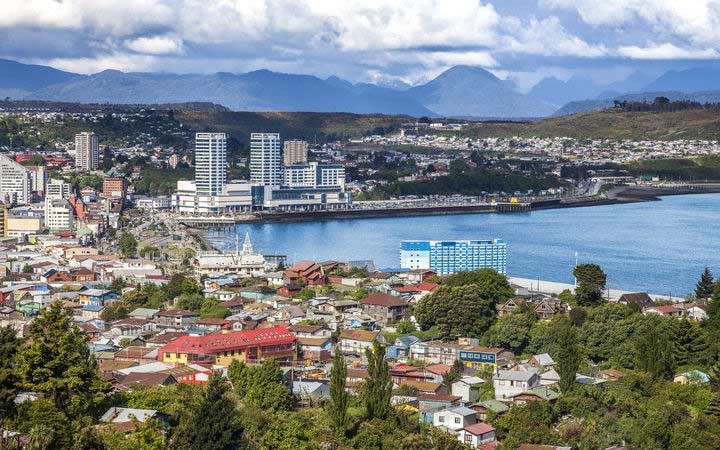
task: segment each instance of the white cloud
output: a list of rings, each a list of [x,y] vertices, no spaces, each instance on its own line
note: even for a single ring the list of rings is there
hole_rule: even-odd
[[[635,59],[650,59],[654,60],[671,59],[714,59],[720,57],[720,53],[716,50],[711,48],[701,49],[694,49],[682,48],[670,43],[659,44],[661,45],[652,44],[645,47],[631,46],[623,46],[618,49],[619,55]]]
[[[549,17],[542,20],[532,18],[526,22],[515,18],[509,18],[505,20],[504,26],[507,31],[504,43],[507,49],[522,53],[549,56],[573,56],[587,58],[594,58],[608,55],[607,49],[602,45],[592,45],[580,38],[569,34],[563,27],[558,18],[554,17]]]
[[[183,43],[181,39],[170,36],[154,36],[150,37],[142,37],[126,41],[124,46],[138,53],[154,55],[175,55],[183,53]]]

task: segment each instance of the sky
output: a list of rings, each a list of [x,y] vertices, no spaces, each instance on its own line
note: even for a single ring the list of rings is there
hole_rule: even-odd
[[[605,84],[625,78],[636,70],[655,75],[667,70],[720,64],[720,0],[257,0],[0,0],[0,58],[47,65],[78,73],[94,73],[108,69],[127,71],[192,73],[243,72],[260,69],[326,76],[335,75],[354,82],[403,82],[413,84],[424,83],[450,67],[463,64],[484,67],[500,77],[514,80],[521,90],[526,90],[547,75],[565,80],[572,76],[584,76]]]

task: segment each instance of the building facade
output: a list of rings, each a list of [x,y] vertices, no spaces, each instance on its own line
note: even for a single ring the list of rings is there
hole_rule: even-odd
[[[439,275],[446,276],[459,271],[474,270],[484,268],[491,268],[502,274],[506,274],[506,244],[500,239],[493,240],[467,240],[445,241],[402,241],[400,253],[401,267],[412,269],[428,269],[434,271]]]
[[[251,133],[250,148],[250,172],[251,182],[269,186],[277,186],[281,184],[283,180],[282,156],[280,142],[280,135],[277,133]]]
[[[337,164],[319,164],[315,161],[308,164],[300,164],[286,165],[284,171],[284,185],[290,188],[334,188],[342,190],[345,188],[345,171],[344,166]]]
[[[12,159],[0,154],[0,202],[7,201],[11,203],[24,204],[32,203],[32,176],[30,171],[26,168]]]
[[[69,202],[64,199],[58,200],[46,199],[45,206],[45,226],[51,230],[72,230],[74,225],[73,209]]]
[[[75,164],[78,169],[87,170],[97,170],[99,166],[99,143],[97,135],[91,132],[83,132],[75,135]]]
[[[302,140],[288,140],[283,142],[283,162],[285,166],[300,164],[307,164],[308,146],[307,142]]]
[[[211,196],[219,195],[222,191],[227,181],[227,154],[226,133],[196,133],[195,144],[195,181],[198,195]]]
[[[69,199],[71,195],[72,190],[72,186],[68,183],[62,180],[54,179],[50,179],[46,185],[45,192],[45,198],[54,200],[65,199]]]
[[[108,198],[117,198],[124,199],[126,195],[127,186],[126,181],[123,177],[104,177],[103,182],[103,197],[107,199]]]

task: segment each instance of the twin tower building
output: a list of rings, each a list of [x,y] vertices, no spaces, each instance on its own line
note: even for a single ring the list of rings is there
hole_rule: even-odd
[[[259,210],[304,211],[346,208],[352,203],[350,197],[345,191],[345,170],[341,164],[322,164],[307,161],[308,147],[306,141],[292,140],[282,142],[278,133],[252,133],[250,141],[250,175],[248,181],[228,181],[227,162],[227,139],[225,133],[197,133],[195,141],[195,181],[178,181],[177,191],[173,198],[173,204],[179,212],[196,213],[248,212]]]

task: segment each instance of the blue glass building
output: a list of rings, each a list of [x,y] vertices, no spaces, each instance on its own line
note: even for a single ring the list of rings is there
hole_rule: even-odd
[[[506,244],[500,239],[492,240],[467,240],[445,241],[402,241],[400,253],[401,267],[412,269],[427,269],[435,271],[440,275],[445,276],[460,271],[474,270],[482,268],[491,268],[502,274],[506,274]]]

